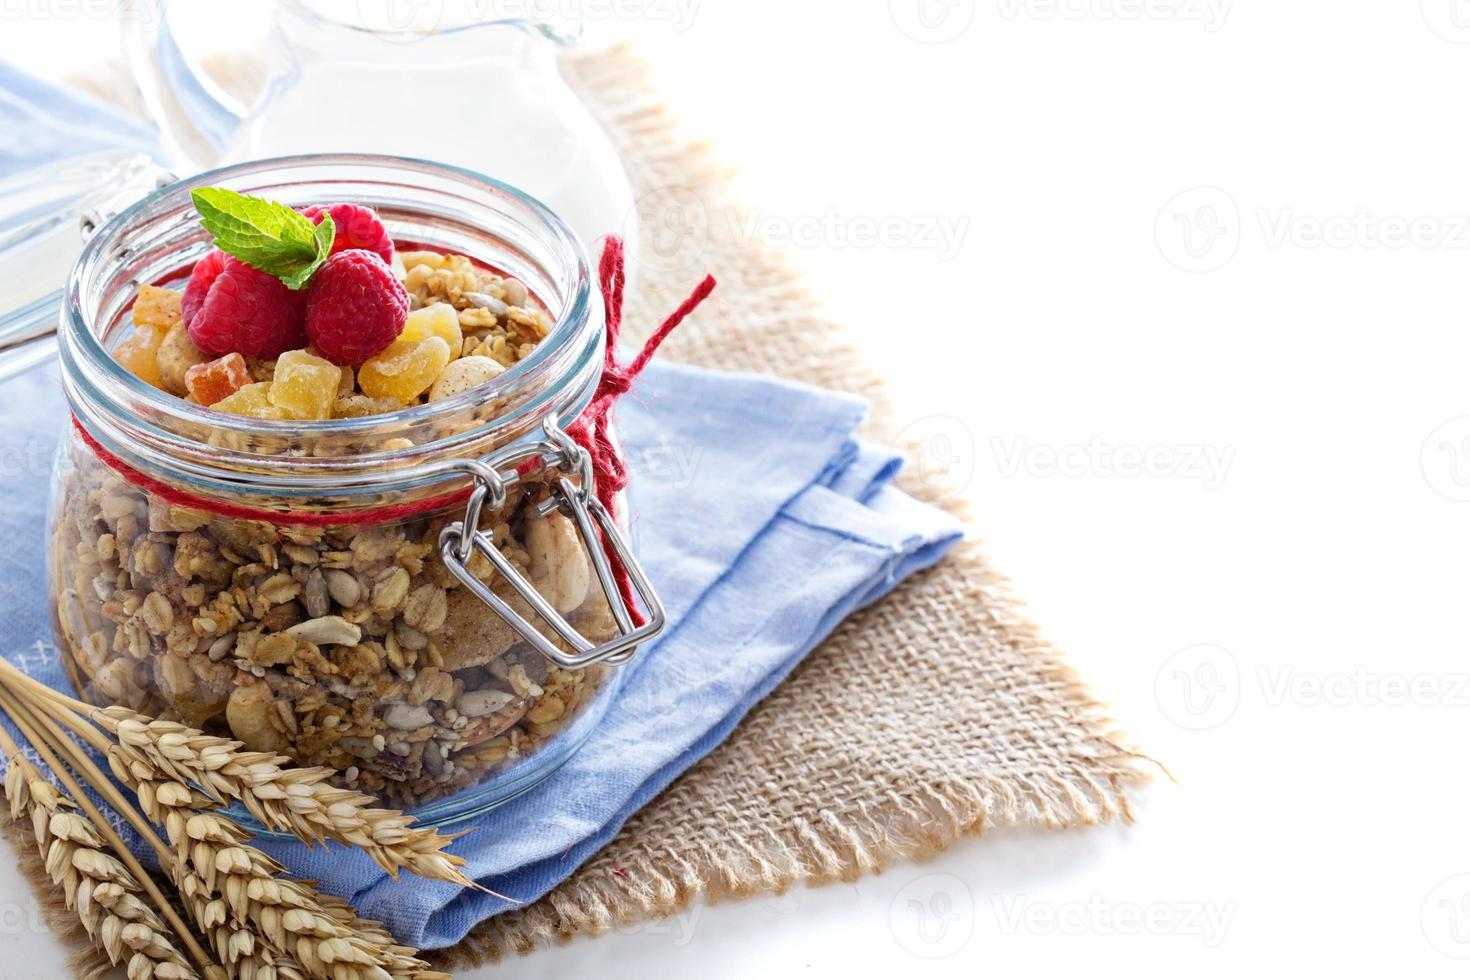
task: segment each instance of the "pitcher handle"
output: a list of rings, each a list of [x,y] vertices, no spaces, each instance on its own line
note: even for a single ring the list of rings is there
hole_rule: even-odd
[[[246,114],[246,107],[193,68],[175,40],[168,23],[169,0],[122,0],[117,10],[123,49],[129,69],[140,91],[147,112],[160,129],[164,148],[171,162],[183,170],[205,170],[218,164],[226,145]]]

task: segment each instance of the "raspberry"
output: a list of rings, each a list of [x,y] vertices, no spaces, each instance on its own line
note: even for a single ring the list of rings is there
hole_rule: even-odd
[[[272,358],[287,350],[303,347],[305,342],[302,320],[302,295],[290,290],[277,278],[254,268],[216,249],[196,264],[182,302],[186,328],[191,340],[206,353],[218,355],[234,352],[247,356]]]
[[[193,321],[204,301],[210,286],[223,268],[227,254],[218,249],[214,249],[197,262],[193,268],[181,302],[182,317],[186,325]]]
[[[327,212],[333,219],[335,227],[335,236],[331,251],[332,256],[349,249],[363,249],[376,253],[387,263],[391,263],[394,245],[383,224],[372,209],[348,203],[325,205],[314,205],[306,208],[301,212],[315,224],[320,224],[322,215]]]
[[[408,314],[408,297],[405,289],[377,253],[361,249],[349,249],[331,257],[313,276],[308,292],[306,311],[306,332],[315,349],[336,364],[359,364],[382,351],[399,336]]]

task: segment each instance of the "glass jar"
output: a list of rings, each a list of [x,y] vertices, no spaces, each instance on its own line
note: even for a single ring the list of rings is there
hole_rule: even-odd
[[[87,243],[64,294],[59,331],[62,378],[74,420],[59,455],[52,495],[50,577],[58,647],[80,696],[97,704],[122,704],[335,771],[337,781],[442,826],[473,816],[544,779],[587,738],[616,692],[620,665],[663,626],[663,613],[619,530],[626,508],[598,505],[588,455],[565,433],[590,402],[603,366],[604,315],[585,251],[563,222],[539,203],[505,184],[446,165],[368,155],[309,155],[235,165],[166,186],[102,224]],[[455,253],[520,282],[555,322],[543,340],[505,373],[464,394],[382,415],[317,422],[264,421],[205,409],[152,387],[119,366],[109,351],[131,329],[130,306],[139,283],[178,287],[210,245],[188,195],[198,186],[222,186],[296,206],[342,199],[374,207],[398,245]],[[618,584],[620,565],[649,615],[645,624]]]

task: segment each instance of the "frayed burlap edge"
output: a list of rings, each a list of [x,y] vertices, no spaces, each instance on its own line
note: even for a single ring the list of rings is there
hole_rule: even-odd
[[[849,618],[715,750],[628,822],[612,842],[542,900],[479,924],[459,945],[430,954],[442,970],[460,969],[676,913],[693,903],[784,891],[794,885],[853,880],[899,861],[931,858],[962,838],[1006,825],[1064,829],[1133,817],[1128,794],[1158,770],[1114,728],[1106,708],[1037,630],[977,542],[969,539],[937,568],[916,576],[880,603]],[[716,368],[762,372],[863,395],[874,403],[867,435],[906,448],[880,374],[871,369],[840,326],[826,320],[787,258],[754,242],[731,242],[713,222],[700,243],[702,261],[671,272],[667,261],[644,265],[628,304],[628,331],[635,335],[676,304],[706,266],[722,280],[715,297],[665,348],[667,356]],[[662,205],[690,202],[728,214],[739,210],[727,187],[732,173],[707,146],[679,136],[681,124],[653,89],[647,67],[633,49],[621,47],[568,59],[564,72],[619,148],[637,195],[644,229],[657,227]],[[975,738],[947,751],[910,744],[908,754],[868,751],[853,765],[817,766],[820,753],[799,745],[785,754],[771,747],[810,728],[813,711],[840,737],[860,743],[872,719],[852,709],[874,700],[865,685],[908,682],[899,660],[912,657],[947,667],[922,691],[945,712],[945,729],[972,723]],[[6,830],[49,920],[65,942],[83,940],[20,824]],[[967,518],[967,509],[951,488],[909,475],[900,482],[912,494]],[[133,97],[115,64],[80,81],[96,94],[115,103]],[[258,84],[259,71],[246,60],[211,65],[224,85],[245,92]],[[82,949],[72,963],[85,980],[102,975],[97,957]],[[750,784],[756,771],[793,798],[771,801]],[[832,704],[832,691],[859,692],[849,705]],[[1001,752],[986,737],[994,729],[1011,737]],[[914,732],[915,744],[934,738]]]

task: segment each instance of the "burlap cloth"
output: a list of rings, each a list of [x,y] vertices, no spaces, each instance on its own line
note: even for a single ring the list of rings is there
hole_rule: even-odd
[[[932,856],[960,838],[1001,826],[1070,827],[1130,817],[1128,792],[1148,776],[1146,765],[1113,730],[1106,711],[1053,647],[1043,641],[973,540],[934,569],[916,576],[874,606],[848,619],[715,750],[627,823],[611,843],[541,901],[482,923],[458,946],[434,954],[441,969],[461,968],[677,912],[694,901],[785,890],[793,884],[850,880],[896,861]],[[650,86],[643,62],[627,47],[573,57],[563,70],[618,146],[640,203],[646,257],[624,321],[634,338],[680,301],[706,267],[721,280],[715,299],[676,332],[660,355],[713,368],[759,372],[865,395],[875,403],[868,435],[891,441],[893,410],[884,398],[882,379],[864,363],[841,327],[821,318],[799,275],[781,253],[738,235],[740,206],[729,197],[728,174],[705,147],[681,139],[675,118]],[[952,510],[958,506],[945,489],[910,477],[905,490]],[[113,70],[85,81],[107,99],[129,90]],[[653,231],[683,232],[688,255],[668,254],[649,238]],[[249,67],[232,63],[221,68],[234,88],[251,86]],[[22,864],[45,902],[54,891],[32,860]]]

